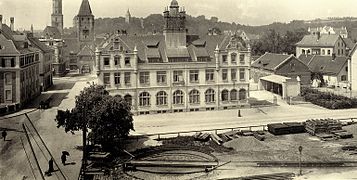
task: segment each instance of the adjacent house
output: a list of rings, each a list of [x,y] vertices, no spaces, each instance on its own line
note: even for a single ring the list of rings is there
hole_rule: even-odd
[[[29,46],[29,41],[27,36],[13,31],[13,23],[10,28],[5,24],[2,23],[2,15],[0,15],[0,106],[5,107],[6,111],[13,111],[20,108],[41,93],[40,86],[41,88],[40,70],[40,56],[41,50],[33,46]]]
[[[317,27],[313,28],[309,27],[308,30],[309,33],[314,35],[319,34],[335,34],[339,35],[343,38],[348,38],[349,36],[348,31],[346,27],[340,27],[340,28],[328,26],[323,26],[325,27]]]
[[[344,56],[330,56],[310,55],[302,55],[298,58],[303,62],[309,67],[313,74],[313,78],[312,76],[313,82],[315,79],[321,81],[321,85],[319,86],[323,85],[331,87],[335,87],[346,88],[349,86],[348,73],[348,57]]]
[[[316,34],[312,35],[308,35],[304,36],[302,40],[296,44],[296,57],[300,57],[300,55],[311,55],[332,56],[347,56],[348,52],[348,47],[346,43],[340,35],[336,34]]]
[[[50,47],[43,43],[38,39],[32,36],[34,35],[31,34],[26,35],[28,36],[29,46],[37,48],[40,50],[39,56],[40,60],[39,74],[40,78],[40,87],[41,91],[45,91],[50,87],[53,85],[53,79],[52,66],[54,55],[54,51]]]
[[[296,79],[300,81],[302,85],[309,85],[311,80],[311,72],[309,67],[300,60],[293,55],[278,54],[270,53],[266,53],[260,57],[253,62],[251,66],[251,78],[255,81],[253,82],[258,82],[260,78],[271,75],[278,75],[287,77],[291,79]]]

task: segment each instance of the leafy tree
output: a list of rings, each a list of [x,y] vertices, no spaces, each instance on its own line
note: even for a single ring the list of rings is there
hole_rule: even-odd
[[[128,103],[119,96],[112,96],[106,91],[104,87],[92,84],[90,87],[85,88],[76,98],[75,107],[71,110],[67,110],[65,111],[59,110],[55,120],[57,123],[57,127],[64,127],[65,131],[73,133],[81,130],[85,132],[89,129],[91,130],[88,135],[91,142],[95,144],[101,144],[104,150],[115,150],[116,146],[121,144],[121,140],[129,135],[130,130],[133,130],[133,120]],[[110,147],[114,145],[114,148]]]

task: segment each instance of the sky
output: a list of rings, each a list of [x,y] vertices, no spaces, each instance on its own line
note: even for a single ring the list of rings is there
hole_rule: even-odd
[[[194,16],[205,15],[207,19],[213,16],[218,17],[220,21],[231,22],[247,25],[260,25],[269,24],[275,22],[289,22],[292,20],[309,20],[318,18],[335,17],[341,17],[352,16],[357,17],[357,11],[354,10],[357,5],[357,0],[178,0],[180,6],[185,6],[187,14]],[[40,30],[44,29],[46,25],[50,25],[50,17],[52,9],[52,0],[0,0],[0,12],[9,25],[9,17],[15,17],[15,29],[30,29],[31,24],[34,24],[34,29]],[[166,6],[170,4],[171,0],[89,0],[94,14],[96,18],[101,17],[115,17],[124,16],[128,7],[133,17],[146,17],[151,14],[161,14]],[[82,0],[63,0],[64,26],[68,27],[72,26],[74,17],[78,12]]]

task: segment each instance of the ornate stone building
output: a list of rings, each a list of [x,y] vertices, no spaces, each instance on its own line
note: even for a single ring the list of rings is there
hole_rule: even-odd
[[[130,36],[119,32],[112,35],[102,43],[96,51],[96,67],[99,84],[104,85],[111,94],[121,96],[132,105],[132,109],[135,114],[143,114],[226,109],[248,105],[249,89],[250,49],[245,43],[235,36],[222,35],[199,37],[187,34],[186,25],[186,11],[178,6],[177,0],[173,0],[170,6],[165,9],[164,13],[165,23],[163,35]]]

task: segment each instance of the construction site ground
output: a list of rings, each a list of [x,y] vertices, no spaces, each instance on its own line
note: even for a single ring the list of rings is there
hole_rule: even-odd
[[[209,148],[201,148],[203,149],[211,149],[214,156],[219,160],[220,163],[231,162],[208,173],[201,173],[180,175],[155,174],[143,172],[130,172],[129,174],[136,177],[144,179],[215,179],[232,178],[262,174],[281,173],[295,173],[296,175],[300,172],[298,167],[258,167],[256,162],[299,162],[299,152],[298,147],[302,145],[303,149],[301,158],[303,163],[312,162],[338,162],[357,161],[357,155],[351,155],[354,151],[344,151],[341,147],[348,146],[357,146],[357,125],[350,125],[342,128],[355,135],[353,139],[340,139],[328,141],[323,141],[318,138],[307,133],[274,136],[266,131],[266,141],[260,141],[251,136],[247,137],[240,136],[239,138],[226,142],[220,147],[213,145],[214,142],[203,143],[195,142],[192,137],[180,137],[167,140],[163,140],[160,144],[175,144],[182,147],[188,148],[191,146],[196,148],[205,146]],[[302,167],[303,176],[296,176],[295,179],[322,179],[343,179],[356,177],[357,173],[354,167]]]

